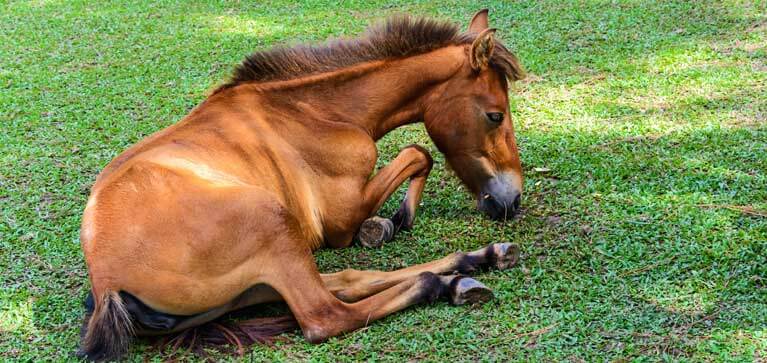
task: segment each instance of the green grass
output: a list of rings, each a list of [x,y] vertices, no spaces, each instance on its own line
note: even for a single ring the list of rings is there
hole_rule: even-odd
[[[510,48],[514,49],[532,76],[512,93],[512,106],[526,177],[523,215],[508,225],[484,220],[419,125],[397,130],[379,143],[382,163],[392,159],[400,147],[416,142],[427,146],[437,158],[415,228],[377,251],[357,247],[316,253],[324,272],[345,268],[392,269],[437,258],[457,250],[473,250],[492,241],[513,240],[523,247],[524,259],[519,269],[478,275],[496,294],[496,300],[480,307],[453,307],[443,303],[415,307],[325,344],[309,345],[296,333],[274,347],[255,347],[248,355],[254,360],[350,361],[354,360],[501,361],[603,361],[618,360],[755,361],[767,359],[767,218],[723,207],[744,205],[765,213],[767,202],[767,8],[765,1],[626,2],[494,1],[481,4],[491,9],[491,22]],[[65,1],[0,2],[0,330],[0,360],[70,360],[77,344],[82,300],[88,289],[87,274],[78,242],[79,223],[90,185],[101,168],[126,147],[181,118],[249,52],[272,45],[358,34],[369,21],[400,12],[449,18],[464,24],[478,6],[473,2],[350,1],[339,6],[334,1],[312,1],[297,5],[287,1],[121,3]],[[164,358],[145,342],[134,345],[132,361],[157,360]],[[396,207],[399,197],[385,206],[387,214]],[[534,168],[550,168],[549,173],[535,173]]]

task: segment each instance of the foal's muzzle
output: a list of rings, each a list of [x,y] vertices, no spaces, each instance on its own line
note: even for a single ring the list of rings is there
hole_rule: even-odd
[[[504,173],[490,179],[482,188],[479,194],[478,208],[492,219],[502,221],[513,218],[518,213],[521,203],[521,191],[513,185],[510,175]]]

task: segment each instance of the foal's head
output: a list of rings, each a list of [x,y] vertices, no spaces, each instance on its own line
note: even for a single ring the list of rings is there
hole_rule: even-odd
[[[438,88],[440,93],[433,98],[424,115],[424,123],[429,134],[458,176],[477,198],[478,208],[494,219],[503,220],[510,218],[519,210],[523,185],[522,171],[511,116],[509,112],[508,82],[523,78],[523,73],[515,56],[494,39],[495,29],[488,29],[487,10],[476,13],[471,22],[468,33],[475,37],[472,43],[466,46],[466,61],[456,75]]]

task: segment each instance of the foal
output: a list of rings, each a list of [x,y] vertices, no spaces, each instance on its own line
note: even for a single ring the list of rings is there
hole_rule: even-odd
[[[507,98],[508,83],[524,77],[516,57],[494,38],[495,29],[489,29],[486,9],[474,15],[467,32],[461,32],[452,24],[428,19],[394,18],[353,40],[337,41],[326,46],[282,48],[252,54],[236,70],[234,76],[180,122],[150,136],[116,157],[98,176],[83,214],[81,240],[92,286],[81,349],[88,359],[111,359],[125,352],[132,336],[170,333],[202,324],[229,312],[253,304],[285,300],[308,341],[317,342],[347,332],[414,304],[443,297],[455,304],[488,300],[493,295],[483,284],[462,275],[481,267],[508,268],[517,261],[518,248],[510,243],[495,244],[471,253],[455,253],[443,259],[392,272],[348,270],[320,275],[311,252],[323,246],[338,248],[349,246],[358,230],[364,243],[374,246],[392,238],[395,231],[411,228],[432,161],[426,150],[414,144],[402,150],[393,162],[371,177],[377,158],[375,141],[401,125],[422,121],[430,137],[477,200],[478,208],[496,220],[512,216],[520,205],[522,174]],[[406,180],[409,186],[400,208],[391,219],[374,217],[384,202]]]

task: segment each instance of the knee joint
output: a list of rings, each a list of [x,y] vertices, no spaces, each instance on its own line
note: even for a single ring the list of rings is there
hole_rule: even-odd
[[[425,148],[421,146],[416,144],[412,144],[403,149],[402,153],[409,151],[414,153],[414,154],[424,166],[425,170],[431,170],[433,163],[433,159],[430,154]]]

